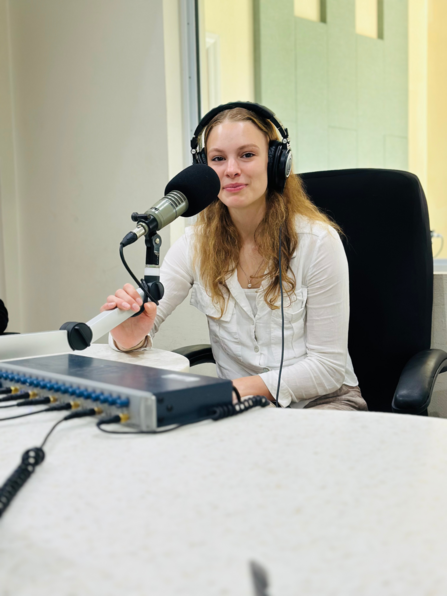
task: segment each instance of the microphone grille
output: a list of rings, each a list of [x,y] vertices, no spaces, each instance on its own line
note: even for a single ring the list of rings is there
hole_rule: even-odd
[[[188,209],[183,213],[182,217],[189,217],[197,214],[217,199],[220,191],[220,181],[218,176],[212,168],[204,164],[195,164],[184,169],[169,182],[165,189],[165,195],[174,191],[179,191],[185,195],[188,201]]]

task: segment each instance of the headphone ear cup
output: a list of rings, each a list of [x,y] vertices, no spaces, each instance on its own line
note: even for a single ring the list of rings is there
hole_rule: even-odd
[[[282,193],[285,187],[286,181],[290,174],[292,165],[292,152],[284,144],[280,151],[278,164],[277,177],[278,191]]]
[[[287,148],[287,144],[277,141],[270,141],[269,145],[268,162],[268,187],[272,190],[282,193],[284,191],[286,180],[290,173],[292,161],[292,157],[291,150]]]
[[[268,188],[271,190],[277,190],[277,158],[278,148],[280,148],[281,144],[280,142],[274,140],[269,142],[268,157]]]

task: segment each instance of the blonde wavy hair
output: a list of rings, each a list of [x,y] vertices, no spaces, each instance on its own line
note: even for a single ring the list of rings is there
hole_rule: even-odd
[[[272,310],[279,308],[276,303],[280,294],[279,275],[279,236],[281,228],[282,241],[281,264],[283,288],[289,298],[296,288],[295,276],[289,268],[291,259],[298,246],[298,234],[296,228],[295,216],[302,215],[313,221],[330,225],[340,232],[340,228],[325,215],[319,211],[306,195],[300,178],[292,173],[287,179],[283,193],[267,189],[266,194],[266,212],[255,232],[255,241],[260,255],[264,258],[267,265],[265,273],[256,277],[262,280],[267,278],[269,282],[264,292],[264,300]],[[194,244],[194,262],[206,290],[223,315],[229,294],[225,281],[237,270],[242,242],[227,207],[220,200],[216,200],[200,213],[195,224],[196,240]],[[226,121],[236,122],[245,121],[251,122],[266,135],[267,140],[281,140],[275,127],[271,122],[244,108],[236,108],[218,113],[205,130],[204,141],[205,149],[211,130]]]

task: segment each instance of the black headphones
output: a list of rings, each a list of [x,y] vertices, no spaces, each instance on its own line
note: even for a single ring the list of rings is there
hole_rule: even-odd
[[[271,121],[278,130],[282,137],[282,141],[273,140],[269,142],[268,157],[268,189],[283,193],[286,181],[290,174],[292,165],[292,154],[288,132],[277,119],[274,113],[267,108],[258,104],[250,102],[232,102],[218,106],[210,111],[202,118],[194,132],[194,136],[191,140],[191,152],[193,156],[193,164],[203,164],[207,165],[207,159],[205,149],[201,148],[199,140],[203,131],[216,115],[226,110],[230,110],[236,108],[243,108],[252,112],[267,120]]]

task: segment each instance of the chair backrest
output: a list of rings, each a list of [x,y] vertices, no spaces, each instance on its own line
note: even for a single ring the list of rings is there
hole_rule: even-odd
[[[416,352],[430,348],[433,294],[433,261],[427,204],[423,190],[417,177],[406,172],[375,169],[353,169],[300,174],[308,196],[317,206],[339,224],[346,236],[343,240],[349,264],[351,310],[349,336],[349,349],[362,393],[371,410],[390,411],[392,398],[403,367]]]

